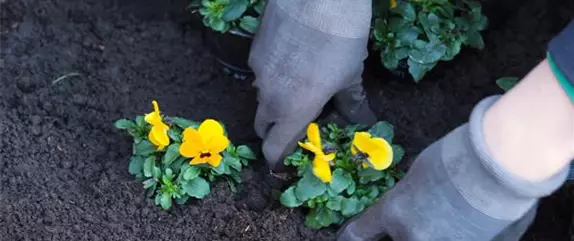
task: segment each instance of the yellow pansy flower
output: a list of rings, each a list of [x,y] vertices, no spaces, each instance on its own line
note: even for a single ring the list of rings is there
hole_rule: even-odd
[[[218,167],[220,164],[223,158],[220,153],[226,149],[231,141],[224,135],[223,126],[218,122],[211,119],[207,119],[201,124],[197,130],[190,127],[186,128],[183,132],[183,141],[180,147],[179,151],[181,155],[188,158],[192,158],[190,162],[191,165],[195,165],[207,163],[214,167]]]
[[[397,6],[397,1],[395,0],[390,0],[390,8],[393,8]]]
[[[145,121],[151,125],[153,125],[148,135],[149,140],[153,144],[158,147],[158,150],[162,150],[170,144],[170,140],[168,136],[167,131],[169,130],[169,126],[164,123],[160,114],[159,107],[157,101],[153,100],[152,103],[154,111],[145,115]]]
[[[353,155],[362,154],[366,155],[368,161],[368,165],[372,166],[375,170],[383,170],[389,167],[392,163],[393,155],[393,151],[391,145],[387,141],[382,138],[376,137],[372,137],[370,133],[366,132],[357,132],[354,136],[351,150]],[[362,165],[365,166],[365,163]]]
[[[322,147],[320,135],[319,126],[315,123],[311,123],[307,129],[307,136],[309,141],[304,143],[298,142],[299,146],[315,154],[312,164],[312,168],[314,175],[318,178],[323,182],[328,183],[332,181],[332,175],[330,166],[330,162],[336,157],[336,153],[325,154]]]

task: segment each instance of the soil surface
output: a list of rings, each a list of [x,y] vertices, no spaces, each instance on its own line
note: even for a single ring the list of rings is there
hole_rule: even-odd
[[[169,212],[160,211],[144,194],[141,183],[134,181],[127,169],[131,148],[131,140],[111,125],[115,120],[149,112],[152,98],[158,100],[164,113],[195,119],[214,117],[226,123],[232,141],[257,146],[258,141],[252,128],[256,99],[249,82],[232,80],[223,75],[207,48],[198,29],[185,27],[181,23],[186,20],[185,1],[129,0],[1,0],[0,115],[0,240],[266,240],[283,241],[306,240],[333,240],[335,228],[313,231],[303,226],[304,211],[285,209],[276,203],[260,213],[235,207],[235,196],[224,183],[219,183],[207,198],[176,208]],[[364,73],[371,103],[379,118],[390,121],[397,127],[396,141],[406,147],[408,158],[412,158],[429,144],[466,120],[474,104],[485,96],[502,93],[493,82],[500,76],[524,76],[544,55],[547,41],[574,17],[574,1],[533,0],[513,5],[503,11],[495,7],[490,13],[497,13],[494,23],[485,34],[486,49],[482,51],[466,50],[452,62],[440,64],[435,71],[418,85],[383,75],[376,61]],[[552,241],[571,240],[574,208],[574,187],[565,186],[542,203],[536,221],[523,240]],[[244,175],[248,181],[253,172],[247,169]]]

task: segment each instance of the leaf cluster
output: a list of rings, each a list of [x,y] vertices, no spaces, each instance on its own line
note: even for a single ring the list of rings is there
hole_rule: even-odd
[[[222,154],[224,158],[220,165],[216,168],[206,164],[198,165],[190,165],[188,159],[180,155],[179,150],[182,140],[182,131],[188,127],[197,128],[200,123],[177,117],[164,117],[169,127],[168,134],[171,144],[163,150],[159,151],[149,140],[147,136],[151,127],[145,120],[143,116],[136,116],[135,121],[126,119],[117,120],[114,124],[116,128],[124,130],[134,138],[131,158],[129,164],[129,173],[135,176],[136,180],[142,181],[147,197],[154,197],[155,204],[166,210],[171,208],[174,201],[180,205],[186,203],[190,197],[201,199],[211,192],[210,183],[220,178],[225,178],[234,192],[237,184],[241,183],[240,173],[243,167],[247,166],[250,160],[255,160],[255,155],[248,146],[235,146],[231,143]]]
[[[260,17],[265,9],[265,0],[194,0],[187,6],[194,11],[198,11],[203,18],[204,25],[218,32],[224,33],[228,31],[232,33],[246,33],[253,34],[256,32],[260,22]]]
[[[484,42],[480,33],[487,25],[487,18],[483,15],[481,6],[478,1],[466,0],[403,0],[395,8],[389,8],[388,0],[376,0],[374,8],[374,24],[371,36],[374,49],[380,51],[380,58],[385,67],[392,70],[397,69],[400,61],[406,61],[409,72],[416,82],[420,81],[428,71],[434,68],[439,61],[450,61],[460,52],[462,46],[468,46],[478,49],[484,49]]]
[[[332,180],[329,184],[321,182],[312,172],[312,155],[299,148],[285,160],[285,164],[297,167],[297,175],[300,179],[281,194],[280,201],[284,206],[292,208],[303,206],[309,208],[309,212],[306,217],[305,223],[308,227],[317,229],[335,224],[341,224],[347,219],[360,213],[372,204],[380,196],[395,185],[396,181],[404,174],[395,167],[404,156],[404,149],[400,146],[392,143],[393,155],[393,162],[391,167],[382,171],[378,171],[369,167],[365,168],[359,163],[350,151],[354,132],[366,130],[364,126],[354,125],[341,128],[333,124],[329,124],[321,127],[322,142],[325,143],[324,148],[326,152],[337,152],[332,168]],[[379,122],[367,130],[374,136],[383,138],[391,144],[394,134],[393,126],[387,122]]]

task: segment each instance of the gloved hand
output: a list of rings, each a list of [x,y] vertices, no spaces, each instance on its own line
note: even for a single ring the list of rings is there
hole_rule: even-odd
[[[522,179],[508,172],[493,159],[486,146],[482,132],[483,114],[497,98],[491,97],[484,100],[476,106],[471,116],[469,123],[462,125],[431,145],[419,155],[404,178],[393,188],[362,214],[344,225],[338,232],[338,241],[355,241],[378,240],[387,234],[397,241],[463,240],[468,241],[487,241],[491,240],[502,241],[519,240],[535,216],[537,202],[540,197],[549,195],[563,183],[568,172],[567,168],[548,179],[538,182],[533,182]]]
[[[352,122],[372,125],[377,120],[369,107],[361,84],[362,80],[363,62],[367,55],[367,47],[372,11],[371,0],[271,0],[267,2],[260,27],[252,45],[249,63],[255,74],[254,86],[258,88],[258,97],[259,103],[255,119],[255,128],[257,133],[263,140],[262,151],[271,170],[282,171],[284,157],[295,150],[297,141],[304,137],[305,128],[320,114],[325,104],[333,97],[338,111]]]

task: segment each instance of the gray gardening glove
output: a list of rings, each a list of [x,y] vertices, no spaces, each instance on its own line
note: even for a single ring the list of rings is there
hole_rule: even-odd
[[[533,220],[537,203],[540,197],[549,195],[563,183],[568,172],[568,168],[549,179],[535,183],[524,180],[508,172],[489,155],[482,133],[483,114],[496,100],[496,96],[484,100],[476,106],[468,123],[459,127],[431,145],[419,155],[404,178],[392,189],[361,215],[349,222],[339,230],[337,241],[353,241],[376,240],[389,234],[394,241],[427,241],[436,240],[447,241],[454,240],[477,241],[517,241]]]
[[[249,63],[255,74],[256,79],[253,85],[259,89],[258,97],[259,103],[255,120],[256,133],[264,140],[262,150],[270,168],[276,171],[281,171],[284,157],[295,150],[297,141],[304,137],[304,132],[308,124],[317,118],[325,104],[334,96],[336,106],[343,116],[354,122],[361,122],[365,124],[371,124],[377,121],[369,107],[361,86],[363,62],[367,55],[367,47],[372,11],[371,0],[268,0],[260,27],[252,45]]]

